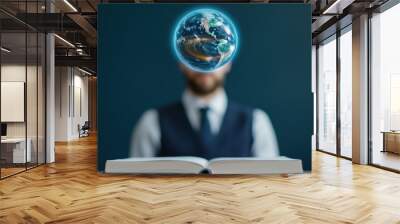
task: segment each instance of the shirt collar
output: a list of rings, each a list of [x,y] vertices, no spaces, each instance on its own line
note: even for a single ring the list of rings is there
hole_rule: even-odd
[[[217,91],[214,96],[212,96],[209,100],[205,101],[205,100],[191,93],[189,90],[185,90],[182,97],[182,101],[184,105],[184,107],[188,110],[197,110],[203,107],[209,107],[211,112],[214,112],[222,115],[223,114],[225,113],[227,106],[227,97],[226,92],[222,89]]]

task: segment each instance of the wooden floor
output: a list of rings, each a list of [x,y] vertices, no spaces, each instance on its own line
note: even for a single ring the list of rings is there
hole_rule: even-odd
[[[57,145],[57,163],[40,167],[0,181],[0,223],[153,223],[371,223],[375,224],[400,223],[400,175],[368,166],[352,165],[350,161],[339,159],[329,155],[315,152],[313,156],[314,171],[310,174],[292,176],[288,178],[277,176],[106,176],[97,174],[95,165],[96,157],[96,140],[92,137],[80,141]]]
[[[7,177],[17,173],[25,171],[26,170],[25,166],[24,168],[3,168],[5,167],[1,168],[1,177],[4,178],[2,177]]]

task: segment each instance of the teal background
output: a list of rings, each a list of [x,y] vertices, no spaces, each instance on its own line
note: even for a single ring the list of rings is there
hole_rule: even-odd
[[[128,157],[132,130],[136,122],[145,110],[180,100],[184,85],[184,80],[178,68],[177,63],[171,44],[171,33],[176,23],[183,14],[192,9],[203,7],[211,7],[222,11],[230,17],[236,25],[240,36],[240,48],[233,63],[232,71],[227,75],[226,90],[229,98],[241,103],[260,108],[266,111],[271,119],[277,135],[281,154],[293,158],[301,159],[305,170],[311,170],[311,139],[313,128],[313,99],[311,89],[311,5],[301,4],[123,4],[101,4],[98,9],[98,170],[103,172],[106,160]]]

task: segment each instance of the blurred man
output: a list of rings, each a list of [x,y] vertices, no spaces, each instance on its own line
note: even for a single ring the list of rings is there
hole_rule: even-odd
[[[220,157],[272,157],[279,156],[279,151],[274,129],[268,116],[264,111],[235,103],[228,99],[224,89],[224,80],[231,68],[231,62],[210,73],[195,72],[182,64],[180,66],[186,80],[186,89],[183,94],[181,101],[159,108],[146,111],[139,120],[133,132],[131,148],[131,157],[181,156],[196,156],[208,159]]]

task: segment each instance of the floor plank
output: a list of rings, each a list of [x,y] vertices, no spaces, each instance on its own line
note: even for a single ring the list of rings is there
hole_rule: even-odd
[[[110,176],[98,174],[96,170],[96,138],[90,137],[65,144],[56,144],[56,163],[40,167],[0,181],[0,223],[375,223],[400,223],[400,175],[368,166],[353,165],[350,161],[338,158],[318,152],[313,152],[313,173],[286,177],[274,176],[187,176]]]

